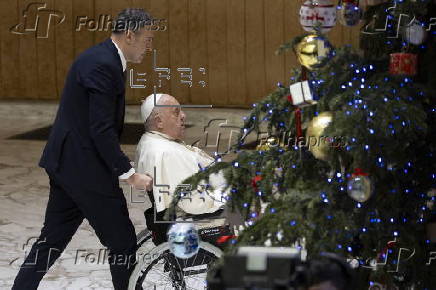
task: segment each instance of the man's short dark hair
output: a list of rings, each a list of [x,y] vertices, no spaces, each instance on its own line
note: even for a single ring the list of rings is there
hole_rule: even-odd
[[[119,34],[125,31],[129,30],[135,32],[142,28],[146,26],[152,25],[152,19],[149,13],[148,13],[142,9],[138,8],[126,8],[119,13],[113,25],[112,33]]]
[[[353,274],[351,268],[345,260],[338,256],[334,254],[328,253],[323,253],[319,256],[314,259],[310,260],[308,270],[308,286],[312,286],[320,284],[329,281],[335,288],[339,290],[343,290],[354,289],[351,285],[353,285]]]

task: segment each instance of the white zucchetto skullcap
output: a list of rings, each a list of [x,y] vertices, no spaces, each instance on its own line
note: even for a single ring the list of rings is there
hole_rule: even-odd
[[[156,103],[157,105],[160,99],[164,94],[151,94],[142,102],[141,109],[141,115],[144,122],[146,122],[151,113],[155,106]]]

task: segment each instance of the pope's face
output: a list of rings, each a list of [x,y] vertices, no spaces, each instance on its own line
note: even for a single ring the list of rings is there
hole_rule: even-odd
[[[169,105],[169,107],[161,107],[159,112],[160,118],[160,128],[162,132],[168,135],[173,138],[181,140],[184,138],[185,128],[185,121],[186,115],[181,109],[179,102],[172,96],[166,95],[166,100],[161,104],[165,105]]]
[[[152,45],[154,34],[153,30],[152,32],[149,25],[144,27],[135,32],[127,31],[126,40],[128,45],[127,46],[128,52],[126,56],[127,61],[134,63],[141,63],[145,54],[148,52],[152,51]]]

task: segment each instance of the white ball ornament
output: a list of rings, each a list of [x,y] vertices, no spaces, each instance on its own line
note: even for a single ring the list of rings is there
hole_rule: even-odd
[[[425,40],[427,36],[427,33],[425,28],[420,22],[414,21],[414,22],[407,26],[403,29],[403,38],[408,42],[414,45],[418,45],[422,44]]]
[[[367,173],[362,172],[361,168],[356,168],[354,173],[352,175],[347,184],[347,191],[349,196],[358,202],[365,202],[372,196],[373,192],[372,184],[370,179]]]

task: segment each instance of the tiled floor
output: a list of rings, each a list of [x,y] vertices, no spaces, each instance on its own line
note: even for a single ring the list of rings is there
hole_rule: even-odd
[[[49,125],[52,121],[56,108],[56,104],[36,103],[22,103],[0,102],[0,252],[0,289],[10,289],[14,278],[25,255],[41,228],[48,196],[48,178],[44,171],[37,164],[45,142],[41,141],[13,140],[6,139],[13,135]],[[93,230],[85,220],[62,255],[46,275],[42,281],[39,289],[112,289],[111,279],[108,265],[90,261],[84,261],[83,252],[78,252],[78,249],[97,254],[100,249],[104,249],[96,237]],[[243,110],[237,110],[231,111],[217,108],[216,114],[213,110],[206,112],[195,112],[187,111],[188,121],[194,126],[187,130],[187,142],[193,141],[202,137],[204,124],[207,120],[215,117],[229,120],[233,124],[237,123],[247,112]],[[145,203],[129,203],[129,213],[137,232],[145,228],[145,222],[142,211],[150,206]],[[138,122],[139,107],[132,106],[127,109],[127,121]],[[123,145],[122,150],[133,159],[135,145]],[[125,193],[127,197],[127,187]]]

